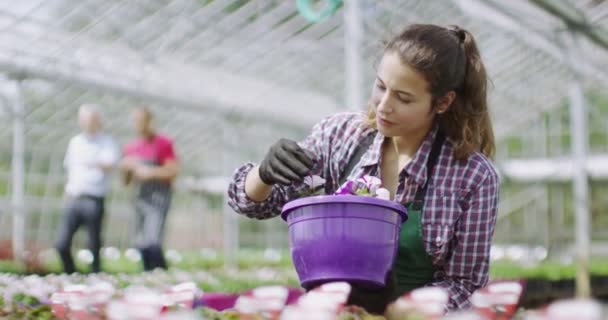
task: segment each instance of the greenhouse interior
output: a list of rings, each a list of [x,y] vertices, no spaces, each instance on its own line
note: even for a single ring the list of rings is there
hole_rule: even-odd
[[[608,319],[608,195],[608,99],[608,1],[600,0],[180,0],[20,0],[0,3],[0,319],[581,319]],[[361,284],[338,278],[304,289],[305,263],[294,248],[292,225],[279,217],[255,220],[235,211],[228,189],[234,187],[235,171],[247,162],[261,164],[277,140],[303,141],[323,118],[345,112],[366,113],[385,45],[409,24],[457,25],[474,36],[488,75],[487,99],[497,152],[490,160],[500,180],[490,252],[480,258],[477,251],[468,253],[485,266],[464,265],[467,275],[448,273],[449,289],[429,283],[395,298],[380,315],[350,302]],[[70,249],[76,269],[70,274],[56,244],[74,199],[65,186],[69,179],[88,179],[69,173],[67,151],[81,132],[79,120],[85,114],[97,120],[114,144],[115,164],[101,171],[107,185],[103,196],[76,200],[101,202],[101,253],[92,252],[85,222],[74,232]],[[137,206],[144,190],[123,182],[123,161],[144,149],[130,148],[140,133],[138,111],[173,147],[168,163],[178,166],[168,184],[172,196],[160,227],[160,264],[151,268],[152,253],[142,251],[137,241],[146,211]],[[483,273],[484,283],[471,283],[473,270]],[[459,294],[467,296],[458,309],[449,307]],[[448,249],[455,250],[466,235],[458,234]]]

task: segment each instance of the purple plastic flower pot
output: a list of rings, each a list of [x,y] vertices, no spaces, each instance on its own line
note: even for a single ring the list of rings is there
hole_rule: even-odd
[[[407,220],[406,207],[396,202],[369,197],[349,195],[332,195],[330,196],[316,196],[297,199],[284,205],[281,216],[288,224],[289,238],[293,262],[302,286],[308,288],[330,281],[346,281],[366,285],[370,287],[380,287],[385,285],[386,276],[393,265],[397,252],[401,225]]]

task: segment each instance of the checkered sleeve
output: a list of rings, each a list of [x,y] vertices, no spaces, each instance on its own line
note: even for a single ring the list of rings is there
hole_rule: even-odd
[[[283,204],[287,202],[287,198],[286,187],[279,185],[273,185],[271,194],[268,199],[258,202],[251,199],[245,192],[245,181],[248,174],[256,165],[253,163],[247,163],[235,171],[228,189],[228,203],[230,207],[238,213],[242,214],[250,218],[263,219],[271,218],[279,215]]]
[[[277,185],[273,185],[271,194],[267,200],[257,202],[248,197],[245,191],[245,181],[248,173],[255,167],[255,163],[247,163],[235,171],[228,189],[228,205],[237,212],[251,218],[262,219],[272,218],[280,214],[283,206],[287,202],[296,198],[304,191],[306,185],[302,183],[295,183],[289,186]],[[343,117],[332,116],[324,119],[313,127],[311,134],[299,143],[300,147],[309,151],[315,156],[314,165],[311,171],[311,175],[318,175],[323,176],[323,172],[325,168],[328,146],[330,146],[338,131],[333,129],[338,122],[347,120]]]
[[[442,287],[448,290],[450,299],[448,305],[448,311],[467,308],[471,307],[469,299],[474,291],[486,285],[488,280],[490,251],[491,243],[497,216],[499,178],[494,168],[490,165],[489,169],[483,174],[474,175],[471,179],[477,180],[477,189],[471,192],[470,196],[463,206],[463,214],[455,230],[455,243],[452,254],[448,259],[442,272],[438,272],[432,285]]]

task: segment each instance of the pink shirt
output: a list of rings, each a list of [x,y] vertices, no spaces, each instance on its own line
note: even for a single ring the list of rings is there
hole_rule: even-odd
[[[124,148],[124,155],[135,157],[144,162],[150,165],[163,166],[168,160],[177,160],[173,147],[173,141],[167,137],[156,133],[150,140],[141,138],[139,138],[127,144]]]

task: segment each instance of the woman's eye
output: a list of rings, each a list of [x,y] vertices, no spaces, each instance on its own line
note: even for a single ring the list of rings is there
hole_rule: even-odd
[[[410,99],[399,96],[397,96],[400,101],[406,104],[410,104],[412,101]]]
[[[376,85],[377,88],[381,90],[385,90],[386,89],[385,86],[379,83]]]

